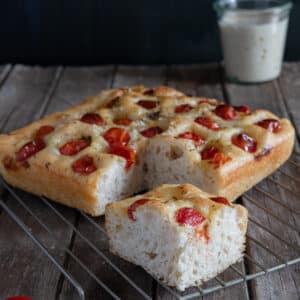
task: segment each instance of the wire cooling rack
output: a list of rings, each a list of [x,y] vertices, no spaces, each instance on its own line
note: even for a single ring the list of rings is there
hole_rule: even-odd
[[[240,200],[249,210],[249,220],[247,236],[247,249],[243,261],[231,266],[224,272],[200,287],[190,288],[184,292],[180,292],[163,284],[159,280],[155,279],[159,285],[174,297],[182,300],[191,299],[250,280],[255,279],[266,274],[300,262],[300,251],[299,238],[300,230],[297,224],[300,224],[300,181],[299,177],[300,159],[300,152],[293,152],[292,156],[280,169],[243,195]],[[72,259],[74,263],[114,299],[121,299],[125,295],[118,295],[114,289],[103,282],[100,276],[73,251],[66,247],[62,247],[59,239],[56,234],[55,229],[44,222],[42,217],[30,206],[24,197],[26,193],[12,188],[0,177],[3,187],[18,204],[22,206],[22,211],[26,211],[53,240],[57,249]],[[48,210],[76,235],[86,247],[87,251],[91,251],[111,268],[111,272],[116,273],[139,294],[139,298],[152,299],[151,295],[141,288],[138,283],[132,279],[131,274],[126,274],[108,252],[96,246],[95,240],[89,238],[76,226],[61,213],[58,205],[43,197],[38,197],[31,195],[29,197],[38,198]],[[0,206],[15,222],[53,264],[77,292],[80,299],[86,299],[86,292],[82,283],[77,280],[70,270],[62,265],[51,252],[50,248],[38,238],[33,229],[22,220],[22,216],[17,214],[7,201],[0,199]],[[103,218],[92,218],[82,212],[78,212],[93,229],[101,239],[107,239],[106,233],[103,226]],[[283,235],[277,232],[279,227],[281,232],[287,232]]]

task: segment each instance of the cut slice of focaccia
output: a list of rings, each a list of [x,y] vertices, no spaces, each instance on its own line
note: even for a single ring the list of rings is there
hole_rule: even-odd
[[[10,184],[36,194],[45,196],[64,204],[81,209],[93,215],[103,214],[106,203],[129,196],[139,191],[157,186],[164,183],[178,183],[189,182],[209,192],[226,197],[231,201],[276,169],[288,158],[292,150],[294,139],[294,130],[289,121],[285,119],[279,119],[268,111],[262,110],[251,111],[247,106],[232,107],[211,99],[187,96],[171,88],[161,86],[151,89],[143,87],[121,88],[105,91],[81,104],[63,112],[53,114],[26,127],[0,136],[0,173]]]
[[[243,255],[247,222],[247,211],[243,206],[231,204],[226,198],[218,197],[204,192],[190,184],[180,185],[163,185],[147,193],[110,204],[106,207],[105,218],[105,224],[109,239],[110,250],[114,253],[127,260],[141,266],[151,274],[169,285],[181,290],[191,286],[197,285],[215,276],[240,259]]]

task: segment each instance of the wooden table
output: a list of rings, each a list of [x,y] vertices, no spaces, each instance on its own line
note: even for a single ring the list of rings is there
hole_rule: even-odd
[[[189,94],[216,98],[234,105],[247,104],[252,108],[266,108],[283,117],[289,117],[296,127],[298,140],[300,129],[300,63],[286,63],[283,68],[282,76],[277,80],[264,84],[243,86],[225,82],[220,65],[164,66],[134,66],[54,67],[41,68],[18,65],[0,65],[0,128],[3,133],[22,126],[47,114],[64,109],[79,102],[105,88],[143,84],[149,86],[166,84],[184,91]],[[0,299],[17,294],[27,295],[35,299],[78,299],[77,293],[58,270],[42,253],[3,209],[0,214]],[[140,268],[112,256],[108,252],[106,238],[101,234],[75,210],[55,205],[58,210],[74,227],[68,227],[60,220],[40,201],[28,194],[17,191],[35,214],[53,230],[60,242],[60,246],[69,249],[86,264],[108,285],[120,296],[127,299],[141,299],[140,295],[124,281],[117,273],[112,271],[108,264],[98,257],[74,231],[75,227],[89,239],[93,240],[97,248],[107,255],[145,291],[155,299],[174,299],[161,286]],[[300,299],[300,264],[272,273],[247,283],[243,283],[199,298],[204,299]],[[72,258],[59,248],[50,236],[24,208],[4,189],[0,189],[1,199],[16,213],[63,266],[68,269],[83,286],[86,291],[87,299],[110,299],[110,296],[82,271]],[[280,193],[279,198],[290,209],[288,215],[276,208],[276,213],[289,223],[299,229],[300,222],[299,213],[300,198],[294,198],[284,193]],[[266,219],[269,226],[276,226],[276,231],[279,236],[286,237],[294,244],[300,246],[299,233],[291,232],[275,222],[262,210],[241,199],[247,207],[255,213],[258,219]],[[258,252],[249,242],[247,253],[259,255],[260,262],[271,259],[268,253]],[[263,233],[259,231],[266,245],[272,249],[284,252],[286,248],[282,250]],[[259,201],[271,210],[274,206],[273,202],[263,197]],[[240,270],[256,267],[240,263]],[[273,188],[264,184],[269,191]],[[290,181],[282,176],[281,180]],[[297,171],[293,176],[300,176]]]

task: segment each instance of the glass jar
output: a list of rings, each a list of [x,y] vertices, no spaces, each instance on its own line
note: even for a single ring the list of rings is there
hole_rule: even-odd
[[[273,80],[279,76],[281,69],[289,17],[289,13],[292,7],[292,2],[285,0],[220,0],[213,3],[218,16],[218,22],[220,30],[224,59],[225,70],[227,78],[232,81],[244,83],[255,83]]]

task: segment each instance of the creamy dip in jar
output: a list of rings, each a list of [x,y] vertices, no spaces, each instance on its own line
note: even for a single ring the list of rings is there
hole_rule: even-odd
[[[288,24],[289,12],[292,6],[289,1],[279,0],[262,0],[258,1],[242,0],[220,0],[215,3],[215,7],[218,13],[224,59],[225,70],[228,78],[233,81],[251,83],[267,81],[277,78],[280,74]]]

